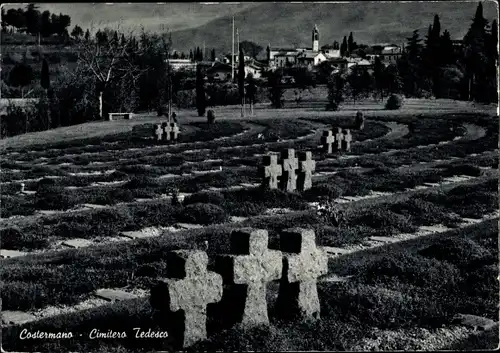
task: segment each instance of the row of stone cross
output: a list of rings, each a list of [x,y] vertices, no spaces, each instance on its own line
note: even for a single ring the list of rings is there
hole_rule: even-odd
[[[207,337],[207,307],[211,302],[211,310],[208,315],[212,314],[228,327],[240,323],[247,327],[269,323],[266,295],[266,283],[281,279],[276,306],[277,315],[283,319],[302,318],[320,319],[320,306],[317,289],[317,278],[327,273],[328,258],[323,250],[316,247],[314,231],[300,228],[284,230],[280,235],[280,250],[268,250],[268,231],[245,228],[231,232],[231,255],[217,255],[213,271],[207,270],[208,256],[205,251],[178,250],[167,254],[167,279],[161,279],[151,292],[151,304],[155,311],[156,316],[167,328],[169,335],[178,344],[187,347]]]
[[[334,151],[344,151],[349,152],[351,149],[351,145],[352,137],[350,129],[341,130],[343,129],[339,127],[337,129],[337,133],[334,135],[332,130],[327,130],[323,132],[323,136],[321,138],[321,142],[323,146],[323,150],[330,155]]]
[[[156,141],[174,141],[178,139],[178,135],[180,131],[179,127],[178,126],[175,122],[169,123],[165,122],[161,124],[156,124],[154,131],[154,137]]]
[[[294,149],[287,149],[281,153],[281,158],[276,154],[269,154],[263,157],[263,165],[261,168],[260,173],[263,180],[263,185],[271,189],[275,189],[279,188],[285,191],[291,192],[297,190],[303,191],[312,188],[312,174],[315,170],[316,164],[312,157],[312,151],[300,152],[296,158]]]

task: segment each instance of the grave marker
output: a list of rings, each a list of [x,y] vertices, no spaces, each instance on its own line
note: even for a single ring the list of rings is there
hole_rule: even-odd
[[[163,123],[163,132],[164,132],[163,136],[163,140],[170,141],[171,139],[171,134],[172,130],[171,126],[167,123]]]
[[[322,142],[324,152],[331,154],[333,150],[332,146],[335,140],[335,136],[334,138],[333,133],[331,130],[328,130],[323,132],[323,136],[321,138],[321,144]]]
[[[180,131],[179,128],[176,123],[171,123],[171,138],[172,140],[176,140],[178,139],[178,135]]]
[[[156,140],[157,141],[162,141],[163,129],[161,124],[157,124],[154,132]]]
[[[102,299],[113,302],[117,301],[128,300],[138,298],[138,296],[132,293],[126,292],[122,290],[118,289],[100,289],[95,292],[95,296]]]
[[[183,347],[187,347],[200,340],[206,339],[207,335],[207,305],[222,300],[222,277],[218,274],[207,270],[208,260],[207,254],[203,251],[177,250],[167,254],[167,279],[161,279],[158,284],[151,292],[151,304],[159,313],[161,322],[167,325],[170,337],[181,343]]]
[[[261,174],[263,178],[263,186],[268,187],[271,189],[275,189],[278,188],[278,177],[282,177],[282,166],[278,164],[278,156],[275,154],[270,154],[263,157],[263,165],[264,165],[261,169]]]
[[[295,191],[297,182],[296,177],[296,171],[298,168],[298,158],[295,157],[295,149],[288,149],[282,152],[282,158],[281,162],[283,170],[283,174],[281,178],[281,189],[288,192]]]
[[[304,191],[310,189],[312,186],[312,174],[315,170],[316,163],[312,158],[312,154],[311,150],[306,152],[299,152],[299,171],[297,181],[299,191]],[[330,147],[331,149],[331,144]]]
[[[344,133],[342,144],[343,146],[343,150],[349,152],[350,152],[351,148],[352,134],[351,136],[350,129],[346,129]]]
[[[337,151],[341,151],[342,149],[342,145],[343,135],[342,130],[339,126],[337,129],[337,134],[336,132],[335,138],[337,143],[336,148]]]
[[[231,232],[231,255],[222,255],[218,257],[216,264],[217,271],[222,274],[225,284],[230,284],[229,288],[225,291],[223,301],[226,306],[224,311],[227,316],[223,319],[231,324],[240,322],[248,327],[261,324],[269,324],[266,296],[266,283],[281,278],[282,266],[282,256],[280,251],[268,250],[268,231],[245,228]]]
[[[328,258],[323,250],[317,248],[315,242],[315,235],[314,231],[300,228],[294,228],[283,231],[280,236],[280,249],[283,253],[284,259],[283,275],[279,291],[277,306],[278,311],[281,316],[286,317],[297,315],[304,318],[312,318],[319,319],[320,315],[320,306],[317,288],[317,278],[327,273]]]

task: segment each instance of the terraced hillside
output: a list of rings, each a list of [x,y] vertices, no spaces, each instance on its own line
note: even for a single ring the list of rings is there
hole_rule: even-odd
[[[296,227],[314,229],[317,243],[328,255],[328,273],[319,279],[318,288],[322,320],[311,322],[277,320],[274,307],[279,281],[271,282],[267,292],[271,326],[248,329],[239,326],[220,328],[208,317],[209,338],[191,347],[196,350],[302,350],[445,349],[476,336],[476,346],[497,347],[498,341],[478,339],[472,327],[456,316],[463,313],[494,321],[498,320],[498,117],[475,113],[430,113],[424,116],[370,113],[363,130],[353,132],[352,151],[328,155],[318,146],[323,130],[348,122],[347,117],[295,113],[293,120],[270,113],[264,119],[218,120],[214,125],[185,120],[178,143],[157,143],[152,138],[152,124],[136,120],[132,129],[103,136],[6,149],[1,164],[1,251],[3,348],[8,351],[93,351],[122,352],[172,348],[170,339],[88,339],[91,329],[133,332],[134,327],[158,329],[159,322],[151,314],[150,287],[166,273],[167,252],[176,249],[199,249],[207,252],[211,262],[219,254],[228,253],[230,231],[244,227],[269,230],[269,248],[278,249],[278,235],[285,229]],[[316,165],[312,188],[301,193],[262,189],[259,169],[264,155],[288,148],[312,152]],[[73,332],[74,338],[64,340],[18,339],[23,330],[49,332]]]

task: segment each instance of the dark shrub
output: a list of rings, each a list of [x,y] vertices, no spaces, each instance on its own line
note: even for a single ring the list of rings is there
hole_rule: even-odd
[[[26,248],[31,249],[35,249],[47,247],[48,243],[48,239],[39,234],[32,234],[34,233],[27,234],[23,233],[19,228],[15,227],[5,228],[0,230],[0,247],[4,249],[17,250],[21,250]]]
[[[208,110],[207,114],[207,118],[208,124],[210,124],[214,123],[215,119],[215,114],[213,110]]]
[[[195,203],[193,204],[187,205],[184,209],[180,211],[179,218],[184,222],[198,224],[209,225],[207,224],[222,223],[228,220],[228,216],[224,209],[216,205],[208,203]]]
[[[129,190],[125,188],[119,188],[115,189],[111,189],[93,199],[92,202],[103,205],[114,204],[120,202],[130,202],[135,199],[134,194]]]
[[[186,197],[183,202],[185,206],[186,205],[197,203],[208,203],[216,205],[221,206],[224,204],[225,200],[224,195],[223,195],[219,192],[198,192],[200,193],[195,193]]]
[[[360,215],[356,215],[354,219],[351,220],[354,224],[367,226],[373,228],[386,230],[392,232],[400,231],[398,232],[410,233],[415,231],[417,227],[412,224],[410,217],[395,213],[389,210],[380,208],[371,208],[373,209],[364,210]]]
[[[319,182],[315,185],[314,183],[312,188],[307,190],[303,194],[304,198],[308,200],[315,201],[319,197],[325,197],[335,199],[342,196],[343,192],[342,188],[338,186],[331,183],[323,182]]]
[[[385,106],[385,109],[390,110],[396,110],[401,108],[403,104],[403,100],[401,96],[400,95],[392,94],[388,99]]]
[[[131,215],[128,209],[122,208],[116,209],[105,209],[92,211],[79,214],[62,217],[61,222],[57,226],[55,235],[64,238],[90,238],[114,236],[134,223]]]
[[[390,211],[412,217],[413,220],[419,225],[433,225],[438,223],[442,223],[448,226],[450,226],[461,220],[461,218],[453,215],[445,208],[428,201],[423,200],[418,197],[414,197],[404,202],[397,203],[390,206]]]
[[[0,203],[1,207],[0,209],[0,213],[3,218],[7,218],[14,215],[29,215],[33,214],[35,210],[34,203],[35,198],[30,195],[23,196],[19,195],[0,195]]]
[[[322,302],[321,309],[325,316],[335,318],[341,322],[350,322],[358,324],[362,322],[372,327],[376,327],[380,329],[391,328],[414,327],[415,324],[425,327],[439,327],[446,322],[449,316],[444,310],[442,303],[438,300],[427,301],[420,298],[418,294],[408,290],[404,291],[392,290],[379,285],[375,286],[348,282],[339,284],[327,283],[318,286],[319,297]]]
[[[38,186],[37,192],[35,196],[35,206],[40,209],[45,210],[63,210],[68,209],[76,205],[79,200],[70,193],[66,191],[63,187],[55,185],[43,184]]]
[[[460,267],[465,266],[469,266],[472,264],[486,263],[489,261],[494,261],[494,256],[489,251],[470,239],[464,238],[449,238],[445,239],[440,239],[434,244],[419,251],[419,254],[426,257],[449,262]]]
[[[155,187],[159,185],[158,181],[154,178],[149,177],[145,175],[136,175],[131,178],[123,187],[126,189],[138,189],[146,187]]]
[[[460,165],[455,165],[447,166],[445,174],[445,176],[464,175],[479,177],[481,175],[482,171],[480,168],[474,165],[466,164],[458,164]]]
[[[387,285],[395,289],[404,284],[407,284],[419,287],[437,289],[452,285],[460,278],[460,274],[457,268],[451,264],[413,254],[404,252],[395,254],[380,254],[364,263],[354,270],[354,274],[357,280],[369,284],[380,284]]]
[[[37,189],[36,189],[38,193],[44,186],[51,186],[56,185],[56,183],[55,179],[51,178],[44,178],[39,181],[38,182]]]
[[[328,111],[337,111],[339,106],[337,103],[331,102],[332,103],[328,103],[325,108],[327,112]]]
[[[262,204],[246,201],[241,202],[231,202],[226,205],[226,209],[230,212],[231,215],[244,217],[253,216],[257,215],[265,211],[266,207]]]

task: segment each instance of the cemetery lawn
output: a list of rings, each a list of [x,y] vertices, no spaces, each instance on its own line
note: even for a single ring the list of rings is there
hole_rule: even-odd
[[[428,349],[423,342],[421,347],[411,338],[424,332],[441,337],[430,347],[437,349],[454,345],[441,330],[457,331],[463,340],[472,330],[454,323],[455,314],[470,314],[498,320],[498,272],[498,116],[450,110],[445,112],[370,112],[361,131],[353,131],[352,151],[327,155],[319,144],[323,130],[353,122],[351,111],[329,114],[305,110],[257,110],[255,119],[230,118],[229,109],[222,109],[213,126],[190,116],[181,122],[181,134],[178,143],[153,141],[154,116],[134,120],[85,124],[68,130],[3,140],[6,149],[0,166],[1,200],[0,238],[3,250],[28,252],[23,256],[0,260],[2,310],[39,314],[35,321],[5,327],[2,334],[3,349],[18,351],[76,351],[117,352],[169,350],[170,340],[146,339],[87,339],[90,328],[132,332],[134,327],[159,329],[158,322],[153,320],[147,295],[65,314],[58,311],[91,300],[98,289],[119,287],[131,293],[147,293],[159,277],[165,276],[168,251],[182,249],[198,249],[208,252],[211,267],[216,255],[230,253],[229,235],[241,226],[268,230],[270,249],[278,249],[279,232],[294,227],[314,228],[317,245],[329,253],[328,274],[318,280],[322,320],[284,322],[276,318],[274,305],[279,283],[274,281],[267,286],[270,326],[247,329],[239,326],[221,329],[209,316],[209,338],[189,350],[317,350]],[[259,170],[264,155],[288,148],[312,152],[316,165],[310,190],[289,192],[262,188]],[[22,329],[52,331],[82,332],[84,336],[58,342],[16,339]],[[324,204],[329,197],[332,212],[325,216],[316,207]],[[64,242],[86,240],[89,245],[71,249]],[[390,340],[374,342],[381,331],[392,334]],[[497,344],[492,339],[474,343],[487,348]],[[329,280],[334,275],[346,281]],[[439,229],[423,234],[426,229]]]

